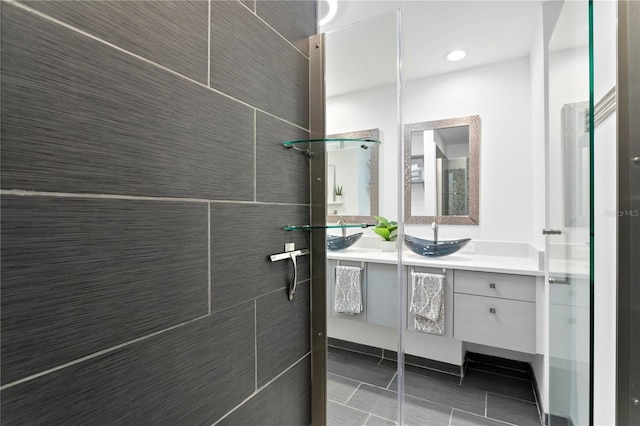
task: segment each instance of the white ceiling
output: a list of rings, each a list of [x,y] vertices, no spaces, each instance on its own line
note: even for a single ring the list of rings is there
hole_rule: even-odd
[[[479,0],[419,1],[365,0],[339,0],[338,11],[335,18],[327,25],[320,27],[320,32],[327,32],[327,97],[389,84],[395,81],[396,36],[397,30],[395,10],[402,9],[403,70],[405,81],[528,56],[539,17],[542,0],[485,1]],[[454,49],[463,49],[468,52],[467,57],[460,62],[449,62],[444,59],[445,54]],[[323,16],[324,9],[321,3],[319,15]]]

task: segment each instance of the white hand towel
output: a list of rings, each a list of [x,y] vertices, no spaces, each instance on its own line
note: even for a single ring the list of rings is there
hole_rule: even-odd
[[[433,334],[444,335],[444,276],[442,275],[423,273],[412,273],[412,297],[410,307],[410,312],[414,314],[415,326],[417,330]]]
[[[361,268],[348,266],[336,266],[334,305],[334,311],[351,314],[357,314],[363,311],[362,299],[361,280]]]

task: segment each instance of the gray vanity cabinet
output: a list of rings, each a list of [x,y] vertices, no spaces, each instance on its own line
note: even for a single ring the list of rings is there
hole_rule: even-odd
[[[536,353],[536,284],[535,277],[508,274],[464,271],[455,270],[454,279],[454,339],[528,353]]]
[[[397,265],[362,262],[327,260],[327,300],[328,312],[330,316],[346,319],[391,327],[397,327],[398,321],[398,304]],[[334,312],[336,265],[360,267],[364,269],[361,277],[363,302],[363,312],[359,314],[348,314]]]
[[[367,281],[367,292],[366,296],[367,316],[366,322],[391,327],[398,327],[399,297],[398,299],[399,292],[397,274],[397,266],[392,264],[366,263]]]
[[[404,282],[407,300],[407,311],[403,321],[407,331],[407,341],[413,355],[436,359],[440,356],[447,359],[440,351],[449,354],[462,351],[462,342],[467,342],[532,354],[536,354],[536,276],[451,269],[446,269],[444,310],[445,318],[445,332],[443,336],[428,334],[416,330],[414,317],[410,310],[412,291],[412,272],[443,274],[443,269],[423,266],[405,266],[406,278]],[[352,261],[329,259],[327,263],[327,294],[328,316],[342,320],[366,323],[352,329],[354,333],[360,333],[368,326],[383,326],[397,329],[399,321],[399,303],[400,291],[396,264]],[[336,269],[338,265],[362,267],[362,283],[363,312],[353,315],[334,312],[334,302]],[[576,297],[570,291],[564,298]],[[354,339],[360,341],[363,335],[359,334]],[[342,327],[341,334],[349,328]],[[348,339],[345,334],[339,338]]]

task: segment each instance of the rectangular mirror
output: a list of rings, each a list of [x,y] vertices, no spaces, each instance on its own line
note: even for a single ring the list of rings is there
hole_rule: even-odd
[[[478,224],[479,208],[479,166],[480,120],[479,116],[464,117],[425,122],[406,124],[404,130],[405,157],[404,161],[405,221],[410,224],[428,224],[435,221],[442,224]]]
[[[328,223],[336,222],[341,219],[348,223],[373,223],[373,216],[378,214],[378,161],[379,149],[377,144],[363,148],[359,147],[354,149],[342,149],[339,144],[327,145],[326,157],[327,161],[327,178],[328,214],[327,219]],[[379,140],[379,129],[374,129],[364,130],[338,134],[328,135],[326,139],[368,139]]]

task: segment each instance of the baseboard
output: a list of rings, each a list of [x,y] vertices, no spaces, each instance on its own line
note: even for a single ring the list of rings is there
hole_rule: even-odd
[[[551,417],[552,421],[552,426],[574,426],[574,425],[573,421],[569,418],[564,417],[555,415],[549,415],[548,413],[544,413],[543,419],[544,423],[544,425],[549,425],[549,420]]]
[[[383,358],[395,362],[397,359],[397,352],[386,349],[356,343],[333,338],[328,338],[328,346]],[[404,359],[405,364],[437,371],[462,377],[463,373],[463,367],[456,365],[408,354],[405,354]]]

